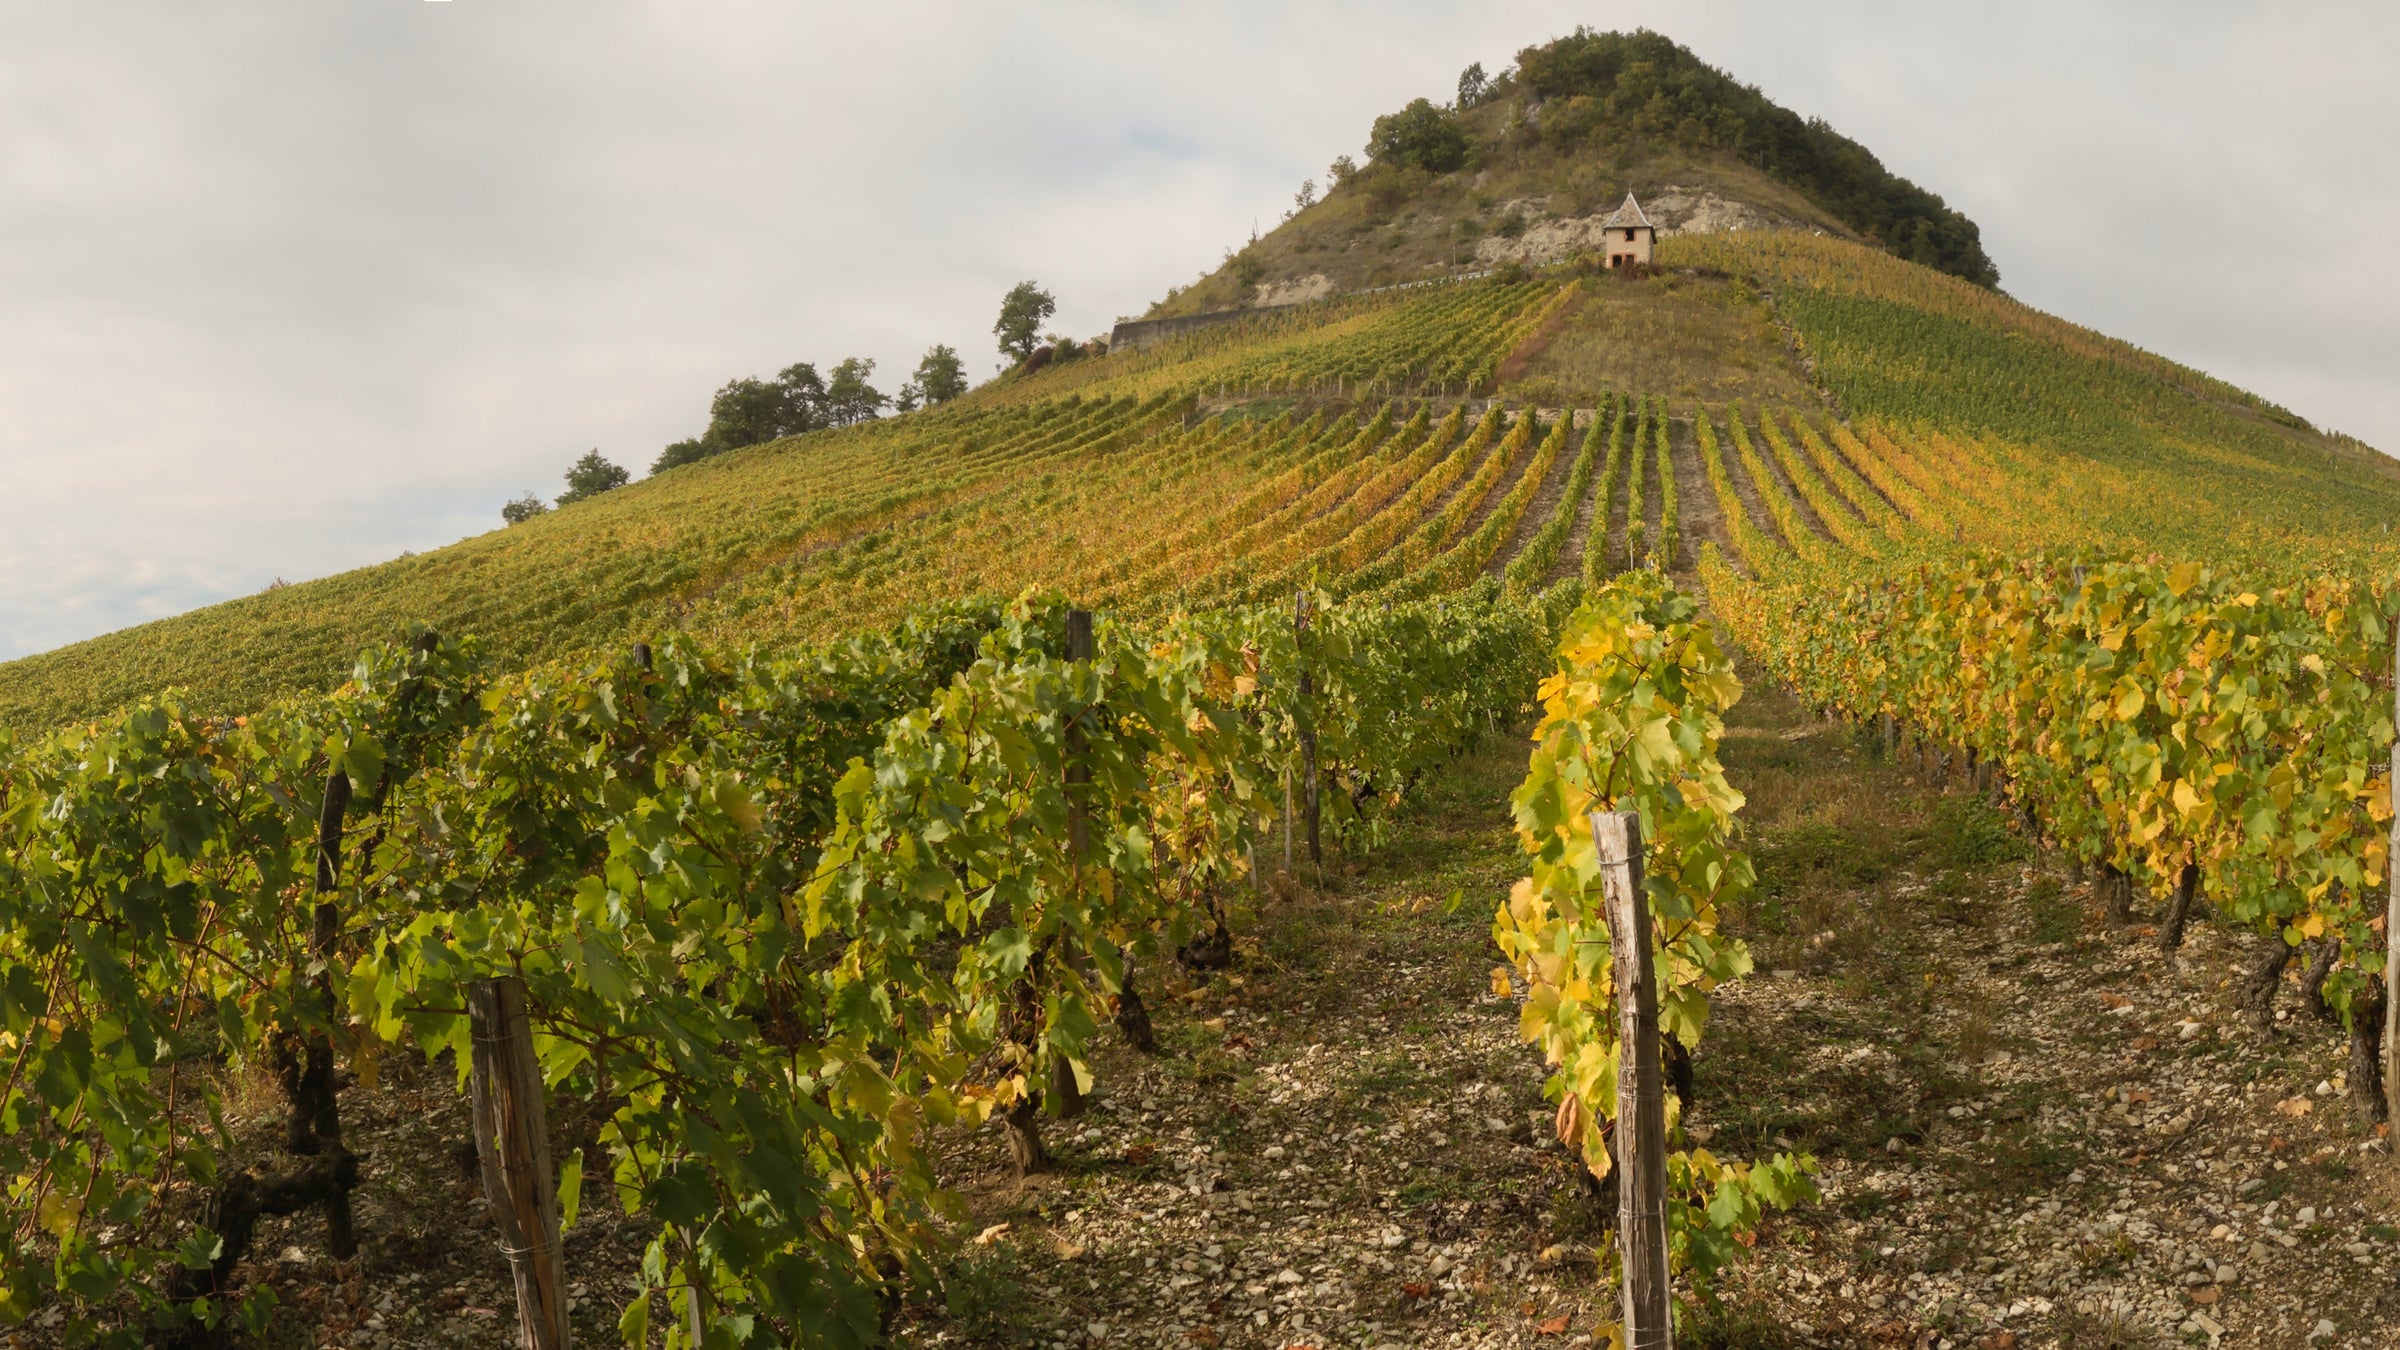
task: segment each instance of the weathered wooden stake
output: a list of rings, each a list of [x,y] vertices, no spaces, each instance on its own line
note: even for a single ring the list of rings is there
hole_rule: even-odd
[[[1307,842],[1312,865],[1322,871],[1320,825],[1320,787],[1313,707],[1308,706],[1314,694],[1313,674],[1305,659],[1310,613],[1308,592],[1303,588],[1296,596],[1295,626],[1296,642],[1302,654],[1297,683],[1298,693],[1306,711],[1300,733]]]
[[[1672,1350],[1672,1323],[1666,1205],[1665,1134],[1659,1020],[1651,944],[1651,928],[1644,891],[1643,840],[1638,812],[1594,812],[1590,820],[1601,864],[1604,916],[1610,934],[1620,1025],[1616,1152],[1620,1191],[1619,1242],[1623,1274],[1623,1344],[1627,1350]]]
[[[546,1128],[543,1078],[533,1052],[523,981],[512,976],[473,982],[468,998],[472,1035],[470,1094],[474,1129],[485,1190],[515,1281],[522,1346],[527,1350],[568,1350],[569,1326],[555,1186]]]
[[[1086,812],[1090,768],[1085,755],[1086,734],[1080,720],[1070,722],[1065,732],[1067,763],[1065,769],[1070,863],[1080,873],[1088,846],[1088,826]],[[1048,1088],[1051,1110],[1061,1118],[1082,1115],[1085,1104],[1072,1064],[1063,1058],[1053,1057]],[[1092,616],[1088,610],[1073,609],[1066,615],[1066,643],[1068,661],[1088,665],[1093,656]],[[1070,953],[1070,961],[1081,969],[1080,953]]]
[[[1287,770],[1283,779],[1283,811],[1282,822],[1283,848],[1282,871],[1286,876],[1291,872],[1293,860],[1293,818],[1294,812],[1291,774]]]
[[[2400,868],[2387,864],[2387,893],[2384,1022],[2382,1033],[2382,1061],[2387,1119],[2400,1124]],[[2396,643],[2394,661],[2395,683],[2395,707],[2400,709],[2400,643]],[[2390,781],[2400,784],[2400,741],[2394,743],[2391,766],[2395,776]],[[2392,825],[2392,840],[2400,845],[2400,813],[2395,813]]]

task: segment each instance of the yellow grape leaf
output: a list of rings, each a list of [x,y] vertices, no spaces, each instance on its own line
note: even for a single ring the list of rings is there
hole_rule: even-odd
[[[70,1238],[78,1225],[81,1209],[81,1203],[64,1199],[55,1190],[44,1193],[37,1207],[37,1220],[41,1226],[62,1242]]]
[[[1513,984],[1509,968],[1504,966],[1495,966],[1491,973],[1491,986],[1496,997],[1510,997],[1513,993]]]
[[[2138,687],[2127,690],[2116,702],[2114,712],[2117,719],[2121,721],[2130,720],[2139,715],[2145,706],[2145,696],[2142,690]]]
[[[2202,803],[2202,799],[2192,789],[2188,780],[2177,780],[2172,795],[2175,804],[2180,812],[2187,816],[2195,814]]]

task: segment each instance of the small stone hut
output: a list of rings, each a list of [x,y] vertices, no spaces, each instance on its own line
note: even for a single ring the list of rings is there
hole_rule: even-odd
[[[1622,205],[1603,222],[1604,249],[1610,269],[1629,269],[1651,264],[1656,231],[1630,190]]]

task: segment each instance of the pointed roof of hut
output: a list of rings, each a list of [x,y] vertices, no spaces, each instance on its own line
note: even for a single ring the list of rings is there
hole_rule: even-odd
[[[1625,228],[1629,227],[1655,229],[1653,223],[1648,219],[1630,189],[1623,204],[1603,222],[1603,228]]]

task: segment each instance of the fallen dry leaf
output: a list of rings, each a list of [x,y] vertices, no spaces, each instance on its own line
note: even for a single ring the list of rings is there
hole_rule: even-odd
[[[2220,1295],[2219,1289],[2214,1284],[2193,1289],[2190,1294],[2191,1301],[2195,1304],[2201,1306],[2208,1306],[2216,1303]]]
[[[1428,1283],[1416,1282],[1407,1282],[1402,1285],[1402,1293],[1407,1297],[1413,1299],[1424,1299],[1431,1296],[1431,1287]]]
[[[1568,1092],[1562,1101],[1554,1122],[1555,1135],[1561,1144],[1571,1149],[1581,1148],[1584,1131],[1583,1105],[1576,1093]]]
[[[2111,993],[2103,992],[2099,996],[2101,1002],[2105,1008],[2113,1010],[2130,1006],[2132,1002],[2129,998]]]
[[[1139,1166],[1149,1163],[1155,1156],[1157,1151],[1154,1145],[1143,1143],[1129,1146],[1123,1152],[1124,1161],[1130,1165]]]
[[[2136,1038],[2131,1044],[2130,1048],[2138,1052],[2144,1052],[2157,1049],[2159,1042],[2158,1037],[2145,1035]]]
[[[1570,1323],[1570,1314],[1562,1313],[1538,1323],[1536,1333],[1547,1336],[1564,1335]]]
[[[2275,1110],[2295,1119],[2306,1116],[2313,1111],[2313,1101],[2304,1096],[2295,1096],[2276,1103]]]
[[[1212,1328],[1205,1326],[1198,1326],[1185,1330],[1186,1339],[1203,1346],[1216,1346],[1221,1338]]]
[[[1001,1222],[983,1229],[973,1240],[976,1245],[989,1245],[1010,1230],[1011,1224],[1007,1222]]]

